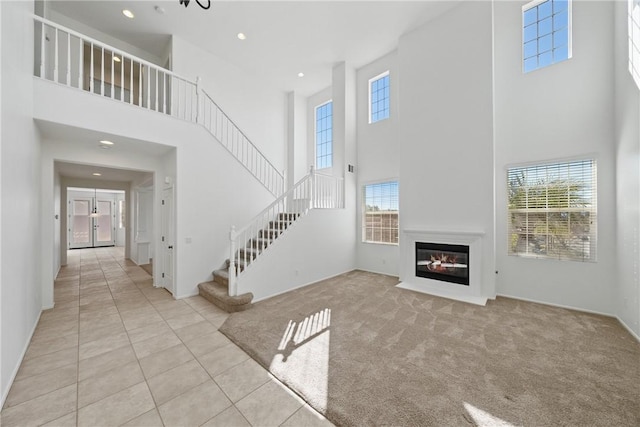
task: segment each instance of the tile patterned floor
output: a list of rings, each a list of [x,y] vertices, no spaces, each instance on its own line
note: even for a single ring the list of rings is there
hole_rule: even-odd
[[[39,425],[60,426],[324,426],[332,426],[217,330],[228,315],[199,296],[177,301],[165,290],[153,287],[151,277],[142,269],[124,258],[122,248],[101,248],[69,251],[68,266],[62,268],[55,283],[55,309],[44,311],[1,413],[2,427]]]

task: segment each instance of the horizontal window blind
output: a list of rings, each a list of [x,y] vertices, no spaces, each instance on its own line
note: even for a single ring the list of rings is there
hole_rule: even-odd
[[[577,161],[521,167],[508,168],[508,251],[510,255],[516,255],[582,261],[596,261],[597,231],[596,165],[594,160]]]

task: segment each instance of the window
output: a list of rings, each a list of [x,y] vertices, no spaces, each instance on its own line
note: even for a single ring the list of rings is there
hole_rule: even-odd
[[[537,0],[523,6],[523,68],[525,73],[571,58],[571,0]]]
[[[316,130],[316,169],[322,169],[332,167],[332,102],[330,101],[315,108]]]
[[[508,254],[513,255],[580,261],[596,261],[597,220],[596,185],[596,164],[594,160],[579,161],[513,168],[508,169]]]
[[[629,53],[629,71],[633,77],[638,88],[640,88],[640,0],[628,0],[628,23]]]
[[[390,98],[389,81],[389,71],[386,72],[369,80],[369,123],[373,123],[385,119],[389,118],[389,102]]]
[[[363,207],[362,238],[364,242],[394,244],[398,245],[398,181],[387,182],[365,185],[363,192]]]

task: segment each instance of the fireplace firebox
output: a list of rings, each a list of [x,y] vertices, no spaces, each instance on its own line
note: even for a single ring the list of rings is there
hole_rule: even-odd
[[[469,246],[463,245],[442,244],[438,243],[416,242],[415,245],[416,263],[415,272],[416,276],[425,278],[463,285],[469,286]]]

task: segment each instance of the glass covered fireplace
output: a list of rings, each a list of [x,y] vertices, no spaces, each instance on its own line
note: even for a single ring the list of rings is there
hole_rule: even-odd
[[[415,242],[416,264],[416,276],[431,279],[469,286],[469,246],[434,243]]]

